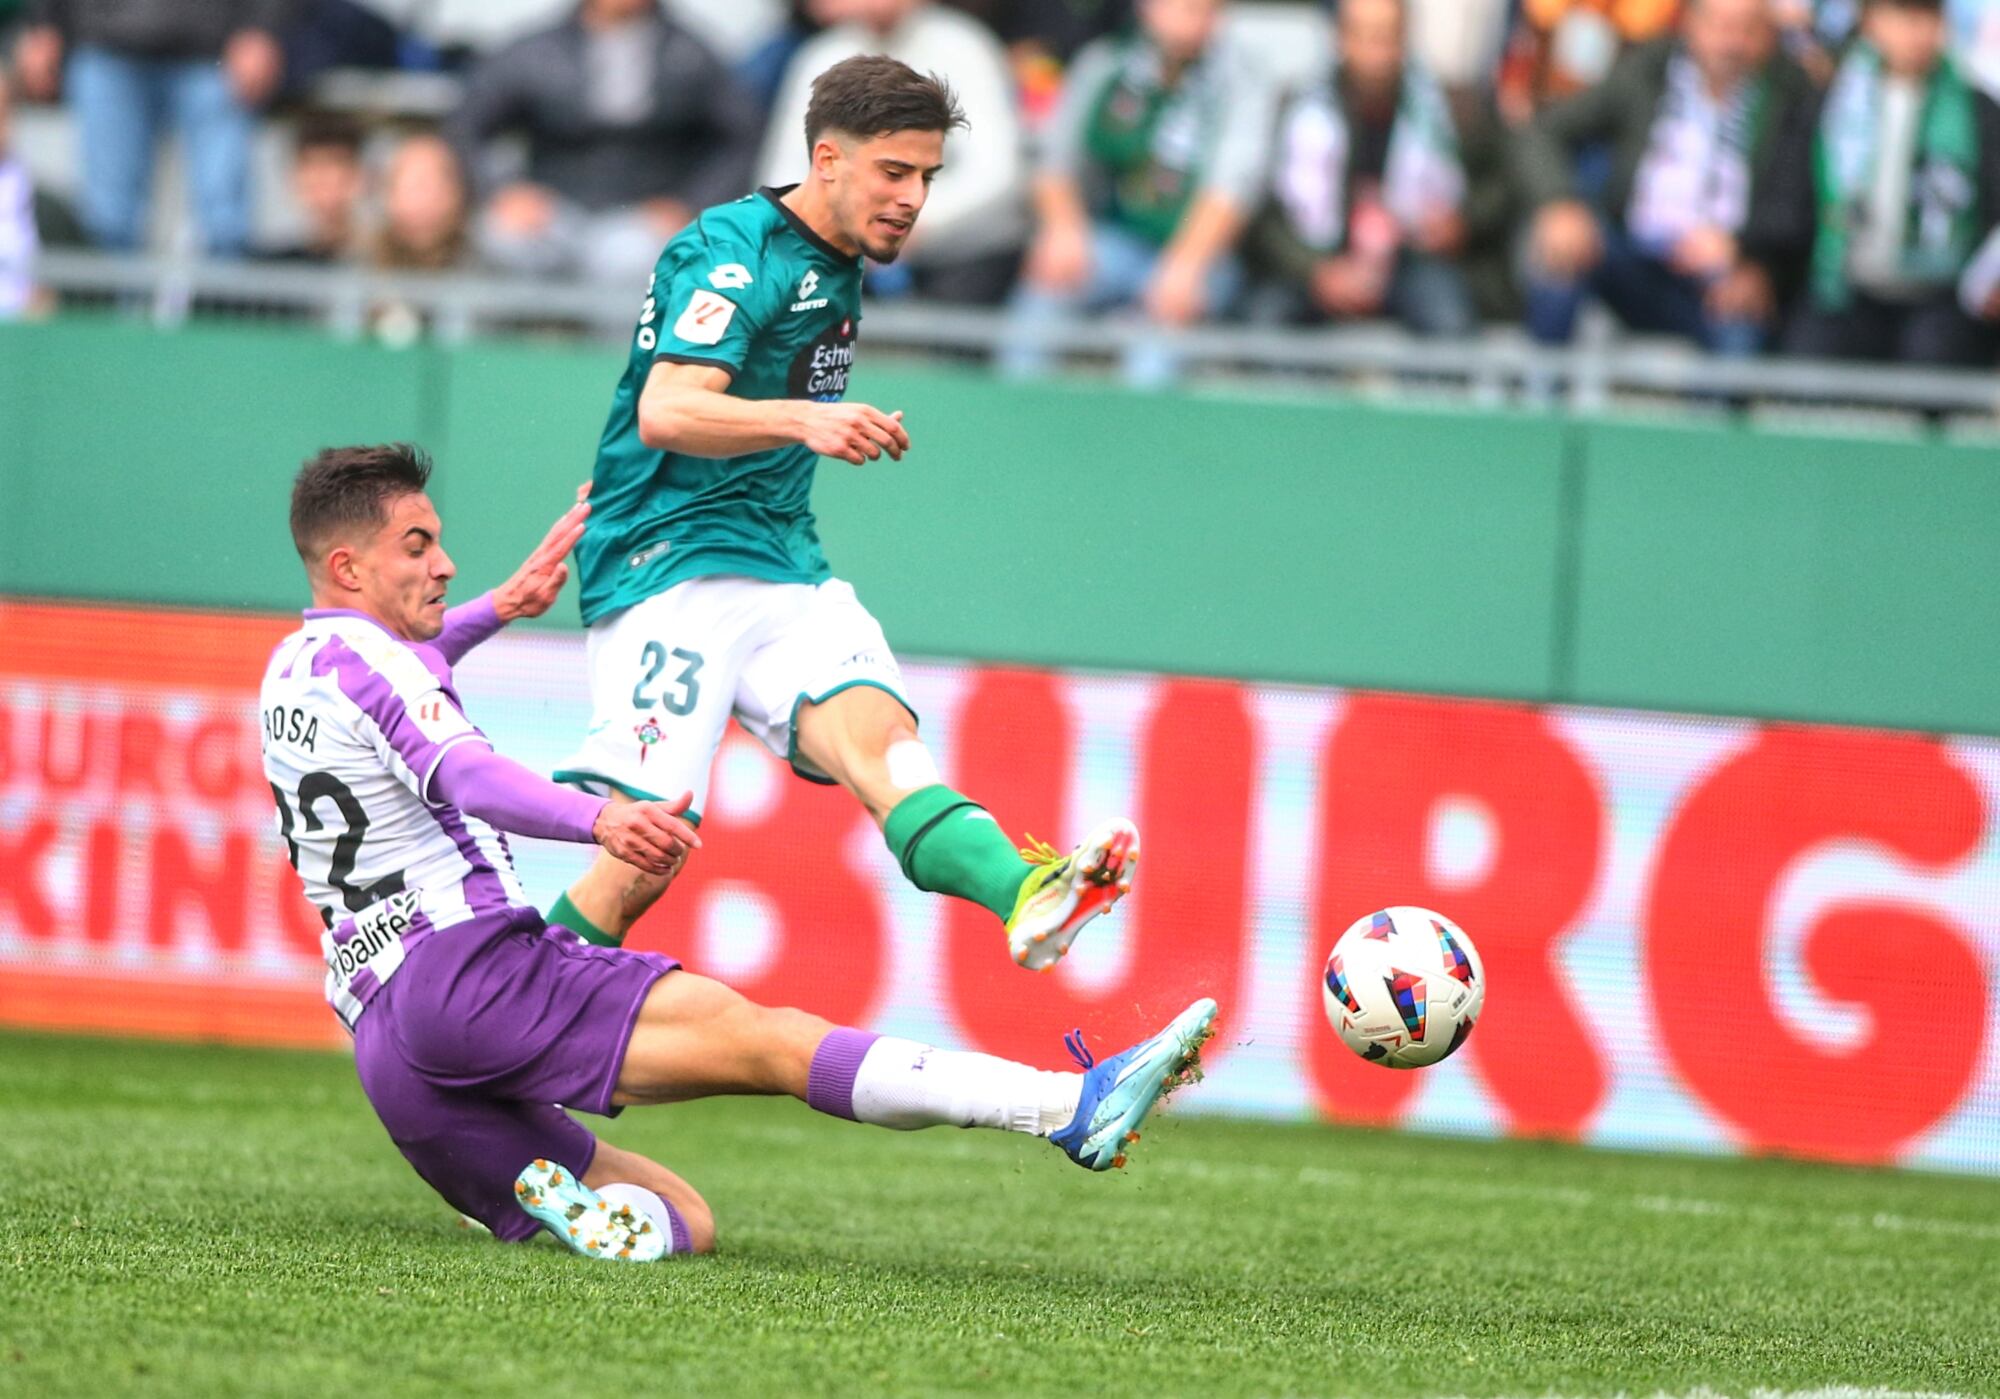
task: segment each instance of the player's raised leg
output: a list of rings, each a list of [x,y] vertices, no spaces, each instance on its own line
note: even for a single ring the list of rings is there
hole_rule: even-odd
[[[557,768],[556,779],[617,802],[689,799],[684,818],[698,825],[706,799],[711,763],[729,721],[739,655],[760,621],[754,604],[759,587],[737,579],[694,578],[641,601],[590,626],[586,663],[592,706],[590,726],[580,747]],[[675,872],[654,875],[603,853],[548,911],[547,918],[595,944],[618,946],[638,919],[664,894]]]
[[[586,941],[602,946],[619,946],[640,917],[663,896],[681,866],[676,864],[672,873],[657,876],[637,869],[601,851],[585,872],[549,907],[547,921],[567,927]],[[609,800],[620,803],[635,800],[615,790]]]
[[[1015,962],[1039,971],[1054,966],[1086,924],[1111,908],[1129,889],[1139,854],[1138,830],[1124,818],[1107,819],[1068,855],[1035,840],[1018,849],[981,804],[943,784],[906,707],[889,691],[868,684],[838,690],[823,702],[799,704],[793,721],[796,753],[855,794],[875,820],[905,876],[919,888],[979,903],[1002,921]]]

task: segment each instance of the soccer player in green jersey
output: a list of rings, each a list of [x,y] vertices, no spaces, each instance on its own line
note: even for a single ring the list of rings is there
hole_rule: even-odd
[[[885,56],[840,62],[815,82],[805,124],[811,165],[806,181],[705,210],[663,250],[598,450],[589,526],[577,549],[594,717],[582,747],[556,778],[619,798],[683,800],[689,820],[698,821],[715,753],[731,716],[806,779],[849,789],[876,821],[904,873],[917,887],[981,903],[1003,922],[1014,961],[1037,970],[1054,966],[1082,927],[1128,892],[1140,840],[1129,820],[1108,819],[1067,855],[1037,841],[1018,851],[983,807],[939,781],[880,625],[829,568],[815,530],[809,494],[819,455],[859,465],[910,450],[901,414],[845,401],[860,316],[861,256],[892,262],[909,238],[943,158],[945,135],[966,121],[948,85]],[[600,858],[548,914],[591,941],[617,944],[672,880]]]

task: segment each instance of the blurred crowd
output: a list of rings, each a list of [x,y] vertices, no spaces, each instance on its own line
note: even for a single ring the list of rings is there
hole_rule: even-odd
[[[178,136],[197,240],[208,255],[641,283],[664,242],[703,206],[803,175],[802,119],[812,77],[844,56],[881,51],[950,77],[971,116],[903,259],[868,271],[871,293],[1004,309],[1004,369],[1040,373],[1065,326],[1094,315],[1171,328],[1216,321],[1295,326],[1387,319],[1420,336],[1458,337],[1517,323],[1539,344],[1567,344],[1591,302],[1633,330],[1683,337],[1719,355],[1788,354],[1969,367],[2000,356],[2000,0],[1350,0],[1292,6],[1284,34],[1314,37],[1307,55],[1254,42],[1243,12],[1281,7],[1198,0],[772,0],[773,22],[726,61],[679,6],[659,0],[580,0],[506,40],[466,53],[428,43],[384,0],[0,0],[9,63],[0,82],[0,317],[31,309],[37,243],[76,240],[119,251],[144,246],[161,137]],[[455,107],[433,123],[342,110],[321,100],[323,74],[360,68],[455,74]],[[72,209],[37,188],[7,149],[11,106],[61,102],[75,126],[78,174]],[[251,144],[273,113],[287,124],[296,237],[268,245],[252,236]],[[1124,369],[1136,383],[1171,377],[1170,338],[1137,334]]]

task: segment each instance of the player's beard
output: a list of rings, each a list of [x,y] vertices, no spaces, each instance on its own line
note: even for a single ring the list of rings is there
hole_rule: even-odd
[[[914,219],[909,232],[892,244],[879,239],[873,231],[874,219],[890,210],[885,207],[860,213],[852,225],[856,230],[853,236],[862,253],[876,263],[886,265],[895,262],[907,245],[909,236],[914,230]]]
[[[865,239],[860,240],[863,251],[869,258],[879,264],[886,265],[894,263],[905,249],[914,231],[914,219],[901,238],[881,246],[875,246]]]

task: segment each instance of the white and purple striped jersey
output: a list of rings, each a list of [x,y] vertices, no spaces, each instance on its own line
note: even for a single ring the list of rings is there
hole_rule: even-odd
[[[416,945],[440,929],[530,906],[519,883],[504,836],[488,823],[430,797],[431,784],[444,753],[460,743],[488,741],[464,715],[445,656],[434,646],[410,646],[358,611],[306,611],[302,628],[278,644],[265,673],[260,696],[263,761],[291,861],[325,923],[326,997],[348,1029]]]

